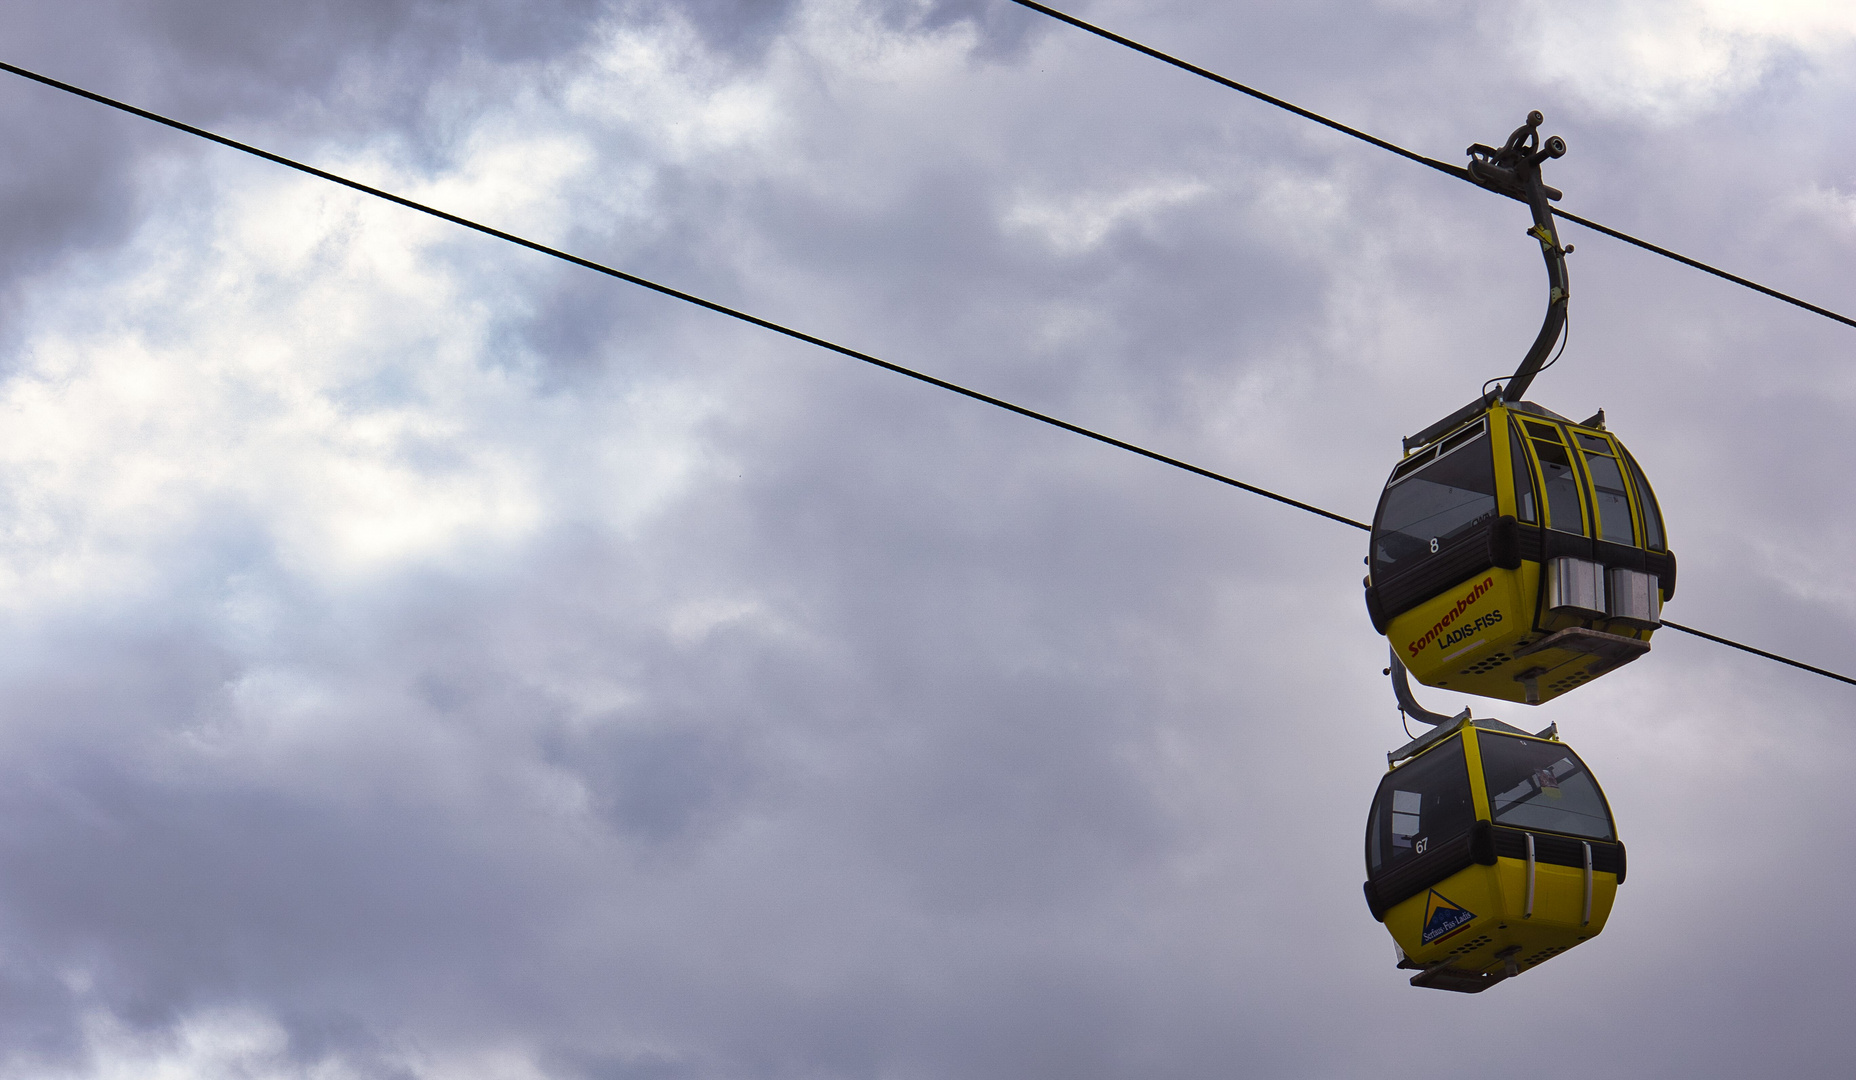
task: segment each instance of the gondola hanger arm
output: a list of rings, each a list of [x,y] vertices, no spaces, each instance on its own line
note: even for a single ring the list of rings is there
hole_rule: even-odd
[[[1561,192],[1544,184],[1539,167],[1546,160],[1563,156],[1568,148],[1559,135],[1540,140],[1538,129],[1545,116],[1535,109],[1500,149],[1473,143],[1466,152],[1471,158],[1465,177],[1480,186],[1528,204],[1534,224],[1527,231],[1540,245],[1549,283],[1547,310],[1540,331],[1514,373],[1501,385],[1402,442],[1407,452],[1429,443],[1480,414],[1495,401],[1520,402],[1565,329],[1570,285],[1564,256],[1573,249],[1560,245],[1551,200],[1561,198]]]
[[[1504,401],[1520,402],[1564,329],[1569,291],[1564,249],[1560,245],[1550,201],[1561,193],[1544,185],[1539,167],[1545,160],[1563,157],[1568,147],[1558,135],[1541,140],[1538,129],[1545,116],[1535,109],[1499,150],[1476,143],[1470,147],[1468,172],[1475,182],[1492,190],[1520,198],[1529,206],[1534,224],[1527,232],[1539,242],[1549,281],[1548,308],[1539,334],[1501,394]]]

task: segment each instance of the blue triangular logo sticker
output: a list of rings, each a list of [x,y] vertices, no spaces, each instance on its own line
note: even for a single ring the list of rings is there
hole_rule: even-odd
[[[1477,916],[1432,890],[1427,897],[1424,925],[1421,940],[1425,946],[1441,940],[1464,928]]]

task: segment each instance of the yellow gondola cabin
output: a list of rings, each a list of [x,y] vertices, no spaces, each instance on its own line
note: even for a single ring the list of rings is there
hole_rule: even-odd
[[[1540,704],[1643,655],[1675,586],[1676,569],[1654,495],[1640,467],[1604,426],[1603,411],[1578,424],[1523,399],[1564,329],[1571,286],[1550,203],[1561,194],[1543,183],[1539,166],[1568,152],[1564,139],[1539,137],[1543,114],[1534,110],[1500,148],[1472,144],[1465,178],[1528,204],[1548,278],[1547,310],[1540,330],[1512,377],[1403,443],[1407,456],[1392,470],[1372,525],[1365,600],[1374,629],[1388,638],[1400,664],[1426,685],[1528,704]]]
[[[1470,719],[1466,713],[1396,752],[1372,804],[1366,833],[1366,899],[1374,917],[1384,923],[1400,949],[1399,967],[1417,970],[1412,985],[1473,993],[1532,968],[1602,932],[1626,870],[1625,854],[1601,788],[1577,754],[1557,739],[1556,729],[1531,736],[1498,721]]]
[[[1381,498],[1371,533],[1365,600],[1375,629],[1387,637],[1401,662],[1422,684],[1528,704],[1540,704],[1646,653],[1663,604],[1674,594],[1676,570],[1654,494],[1637,462],[1604,426],[1603,413],[1577,424],[1528,402],[1508,403],[1491,396],[1480,409],[1443,431],[1432,430],[1392,471]]]

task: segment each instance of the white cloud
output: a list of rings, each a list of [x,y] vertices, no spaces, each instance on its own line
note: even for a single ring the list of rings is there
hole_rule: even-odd
[[[1632,0],[1628,2],[1529,3],[1511,11],[1510,54],[1541,77],[1578,96],[1587,106],[1667,124],[1716,108],[1756,88],[1791,56],[1813,63],[1825,62],[1848,49],[1856,34],[1856,10],[1847,4],[1816,0],[1765,3],[1747,0]]]
[[[485,275],[432,256],[457,239],[455,227],[308,180],[211,155],[200,166],[156,172],[154,198],[184,203],[190,191],[213,192],[213,216],[156,218],[124,250],[88,265],[76,290],[38,289],[24,366],[0,395],[0,474],[18,511],[7,520],[8,603],[48,590],[97,593],[128,587],[170,555],[167,545],[215,515],[247,515],[269,536],[285,563],[313,576],[345,575],[506,545],[529,535],[562,507],[549,505],[591,471],[605,494],[589,512],[615,524],[647,512],[675,492],[702,454],[687,435],[711,404],[672,383],[646,381],[597,402],[539,393],[523,359],[490,351],[496,326],[524,316],[526,297],[497,278],[525,272],[513,251]],[[580,189],[597,184],[585,144],[566,132],[491,122],[451,173],[423,185],[405,176],[387,186],[544,236],[560,232]],[[378,159],[349,158],[335,168],[364,175],[389,172]]]
[[[1186,205],[1211,191],[1205,182],[1187,178],[1158,178],[1114,189],[1086,191],[1055,198],[1043,193],[1021,192],[1006,209],[1002,220],[1006,227],[1034,234],[1061,254],[1078,255],[1096,248],[1116,229],[1140,224],[1169,209]]]
[[[570,74],[558,100],[573,115],[644,140],[650,149],[647,159],[660,163],[684,162],[739,150],[764,149],[777,142],[787,127],[781,100],[763,81],[743,75],[730,75],[707,63],[701,40],[686,24],[676,20],[650,31],[611,26],[591,56],[592,64]]]
[[[464,1077],[474,1080],[548,1080],[551,1074],[537,1064],[532,1054],[512,1048],[406,1047],[357,1054],[340,1051],[306,1057],[294,1051],[289,1032],[273,1018],[251,1009],[224,1008],[194,1012],[173,1024],[157,1028],[135,1028],[103,1011],[90,1014],[83,1025],[85,1041],[81,1064],[62,1066],[24,1056],[0,1062],[0,1076],[10,1080],[358,1080],[389,1075],[418,1080]]]
[[[350,1080],[362,1074],[337,1065],[306,1065],[289,1060],[287,1033],[271,1019],[242,1010],[196,1014],[169,1028],[138,1032],[105,1013],[92,1014],[86,1022],[87,1062],[75,1069],[49,1067],[43,1062],[28,1062],[5,1069],[0,1075],[61,1080]]]
[[[1406,986],[1359,898],[1358,827],[1385,750],[1403,740],[1359,599],[1359,536],[1262,501],[210,149],[132,178],[146,212],[121,250],[74,253],[27,288],[0,392],[0,1033],[73,1016],[93,1051],[86,1076],[1198,1075],[1236,1059],[1261,1074],[1353,1075],[1447,1004]],[[582,55],[500,68],[485,59],[422,87],[438,118],[303,155],[949,373],[958,363],[1010,397],[1359,515],[1369,511],[1398,439],[1512,364],[1538,317],[1539,264],[1513,207],[1446,229],[1476,194],[1059,28],[1018,56],[972,59],[975,32],[890,29],[885,8],[819,3],[763,54],[711,53],[693,9],[646,30],[606,27]],[[1843,690],[1668,632],[1653,655],[1564,701],[1518,717],[1535,729],[1557,718],[1613,788],[1633,881],[1603,940],[1495,992],[1513,1010],[1550,1000],[1605,1060],[1644,1048],[1684,1075],[1814,1070],[1812,1057],[1847,1058],[1839,893],[1784,877],[1785,843],[1846,847],[1841,783],[1829,765],[1799,781],[1783,762],[1848,759],[1848,736],[1793,720],[1847,712]],[[1685,563],[1674,616],[1729,635],[1804,608],[1746,573],[1824,581],[1847,606],[1837,447],[1796,467],[1802,433],[1848,427],[1822,393],[1757,415],[1779,359],[1748,364],[1725,342],[1755,341],[1782,361],[1799,383],[1847,364],[1797,329],[1798,313],[1666,300],[1647,255],[1583,242],[1579,332],[1541,402],[1612,406],[1613,422],[1651,469]],[[1394,47],[1411,23],[1171,5],[1183,41],[1350,94],[1415,84]],[[1647,81],[1567,68],[1620,109],[1735,107],[1721,56],[1667,56],[1644,12],[1584,13]],[[1453,124],[1486,103],[1382,95],[1387,127]],[[1645,235],[1681,221],[1680,197],[1720,182],[1706,162],[1644,205]],[[1783,42],[1747,16],[1702,13],[1685,33]],[[35,972],[74,970],[72,1005],[34,1001]],[[91,1006],[183,1018],[155,1035],[108,1021]],[[1469,17],[1424,27],[1444,56],[1475,42]],[[1743,555],[1751,521],[1771,535],[1832,537]],[[290,1037],[345,1047],[319,1064],[289,1058]],[[1502,101],[1527,88],[1499,64],[1478,75]],[[1766,858],[1757,876],[1721,870],[1722,850]],[[1795,627],[1835,657],[1838,626]],[[1761,925],[1757,953],[1735,953],[1735,927]],[[1348,1040],[1319,1021],[1337,1011],[1362,1017]],[[1824,982],[1800,979],[1793,954],[1823,959]],[[534,324],[586,332],[557,347]]]

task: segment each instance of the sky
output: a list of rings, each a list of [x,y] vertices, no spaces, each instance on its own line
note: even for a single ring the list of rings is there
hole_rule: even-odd
[[[1856,690],[1667,630],[1643,660],[1537,709],[1419,691],[1426,706],[1560,729],[1605,784],[1632,867],[1603,936],[1477,998],[1411,989],[1360,896],[1362,823],[1388,751],[1406,741],[1360,595],[1361,533],[5,75],[0,82],[0,1076],[4,1078],[627,1080],[1271,1077],[1844,1076],[1856,1054],[1851,787]],[[999,0],[307,0],[75,0],[0,5],[1,58],[1352,516],[1365,517],[1408,435],[1512,369],[1540,326],[1544,279],[1524,208]],[[1571,149],[1546,169],[1568,209],[1847,313],[1856,254],[1856,16],[1845,3],[1070,0],[1077,15],[1444,161],[1503,138],[1534,108]],[[1601,408],[1655,483],[1682,570],[1671,619],[1838,670],[1856,668],[1854,330],[1572,226],[1570,344],[1530,397],[1574,418]]]

